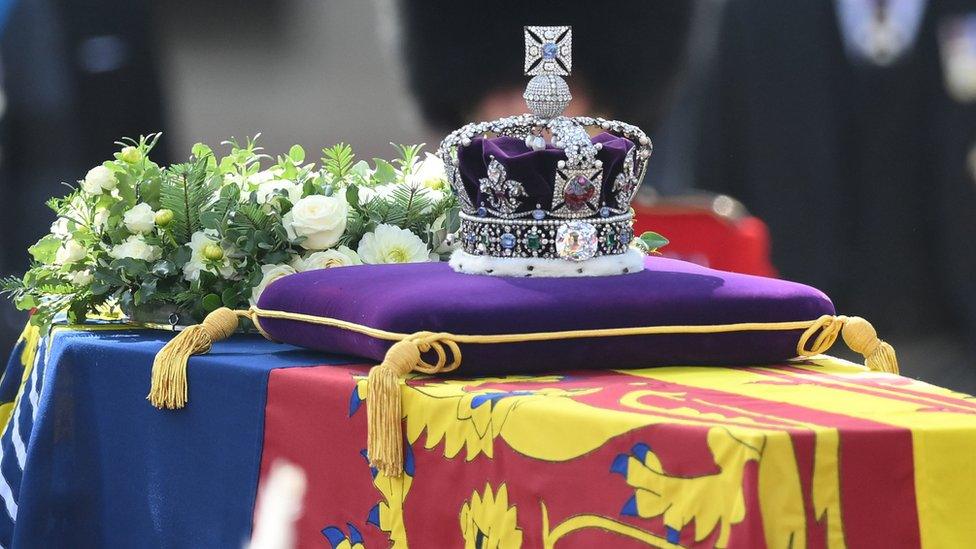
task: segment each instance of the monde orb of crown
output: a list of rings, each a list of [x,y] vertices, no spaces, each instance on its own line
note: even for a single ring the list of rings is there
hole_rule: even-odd
[[[527,85],[523,96],[529,109],[538,116],[545,118],[552,118],[562,114],[572,98],[569,87],[566,81],[558,75],[550,74],[540,74],[533,77]]]

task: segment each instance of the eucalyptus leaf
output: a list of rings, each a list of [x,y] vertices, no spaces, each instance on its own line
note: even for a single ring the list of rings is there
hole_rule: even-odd
[[[191,148],[191,154],[198,159],[213,155],[212,149],[207,145],[199,142],[194,144]]]
[[[300,145],[296,144],[289,149],[288,155],[292,161],[296,164],[300,164],[304,162],[305,156],[305,151]]]
[[[237,307],[240,300],[240,296],[235,288],[226,288],[221,294],[221,301],[224,306],[228,307],[233,308]]]
[[[345,196],[348,204],[354,207],[359,205],[359,187],[355,185],[351,185],[347,187]]]
[[[222,306],[222,302],[221,297],[213,293],[205,295],[202,301],[202,306],[208,313]]]
[[[176,272],[176,268],[172,261],[164,260],[160,260],[153,264],[151,270],[152,274],[160,278],[164,278]]]
[[[30,255],[38,262],[46,264],[50,264],[54,262],[58,248],[61,246],[62,240],[54,235],[49,235],[42,238],[35,244],[28,248]]]
[[[386,184],[395,182],[397,177],[396,170],[391,163],[379,158],[372,158],[376,168],[373,176],[377,184]]]

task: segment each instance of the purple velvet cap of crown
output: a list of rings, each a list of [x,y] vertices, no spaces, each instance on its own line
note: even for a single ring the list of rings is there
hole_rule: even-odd
[[[480,179],[487,177],[487,168],[493,156],[506,168],[508,179],[520,182],[528,195],[523,201],[517,212],[531,211],[539,204],[545,210],[552,209],[553,189],[558,161],[566,158],[563,150],[550,145],[543,150],[534,150],[527,146],[523,140],[508,136],[489,138],[479,137],[472,140],[469,146],[458,148],[458,166],[465,190],[471,201],[476,207],[483,202],[480,190]],[[594,143],[602,143],[603,147],[596,155],[603,164],[602,191],[601,196],[603,201],[609,204],[613,203],[613,182],[622,169],[625,156],[636,145],[628,139],[603,132],[590,140]]]
[[[835,311],[830,299],[817,289],[797,283],[709,269],[690,263],[659,257],[647,257],[644,271],[625,275],[587,278],[513,278],[459,274],[446,263],[366,265],[312,271],[279,278],[264,291],[259,301],[260,308],[336,318],[394,332],[441,331],[457,334],[500,334],[643,326],[704,325],[752,322],[778,322],[812,320]],[[578,369],[627,368],[669,365],[721,365],[768,364],[794,357],[801,330],[611,337],[504,344],[461,344],[463,359],[459,375],[496,374]],[[262,328],[275,340],[324,351],[360,356],[378,363],[392,343],[344,330],[295,321],[268,318],[260,320]]]

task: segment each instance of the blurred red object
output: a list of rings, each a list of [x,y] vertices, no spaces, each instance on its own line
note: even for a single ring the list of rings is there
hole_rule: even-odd
[[[636,212],[635,233],[639,235],[646,231],[654,231],[669,239],[670,243],[661,250],[662,255],[692,262],[715,269],[772,277],[778,274],[770,260],[770,239],[766,224],[758,218],[750,215],[738,201],[725,195],[698,194],[667,198],[639,197],[633,204]]]

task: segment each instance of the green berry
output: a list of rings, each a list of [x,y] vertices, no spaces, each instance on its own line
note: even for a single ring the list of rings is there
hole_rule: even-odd
[[[173,220],[174,214],[171,210],[167,209],[162,209],[157,211],[155,215],[154,220],[157,226],[161,227],[165,227],[167,225]]]
[[[219,245],[215,244],[209,244],[203,248],[203,255],[207,260],[214,261],[218,261],[224,259],[224,251]]]
[[[135,147],[131,146],[127,146],[122,149],[121,154],[121,159],[125,162],[131,164],[136,164],[142,160],[143,156],[140,150]]]

